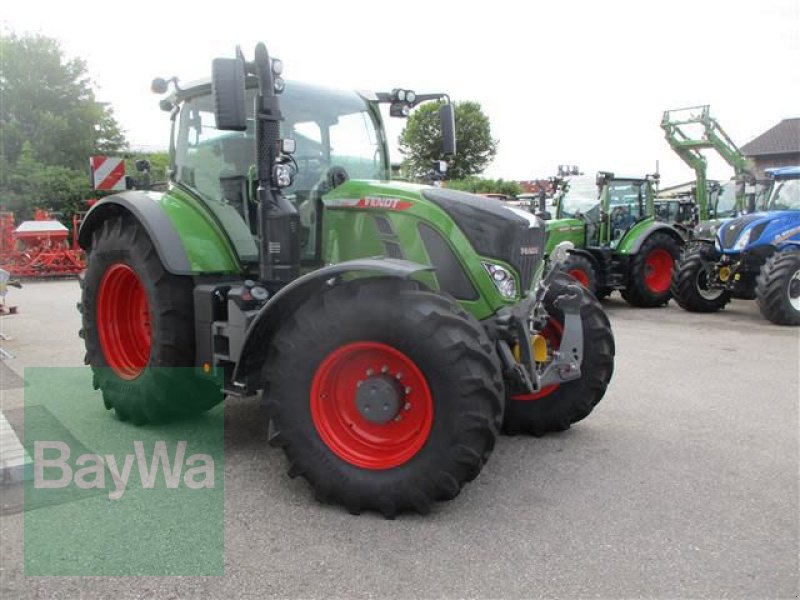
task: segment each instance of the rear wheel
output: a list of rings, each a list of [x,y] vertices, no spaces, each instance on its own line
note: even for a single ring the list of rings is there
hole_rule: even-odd
[[[783,251],[775,254],[764,264],[758,277],[756,291],[758,304],[763,316],[775,324],[796,326],[800,324],[800,251]]]
[[[614,339],[609,321],[600,304],[593,295],[582,289],[581,310],[584,344],[580,378],[563,384],[548,386],[535,394],[514,395],[507,399],[503,428],[506,433],[528,433],[539,437],[548,432],[566,430],[574,423],[588,416],[604,395],[613,373],[615,348]],[[559,275],[551,285],[544,299],[544,306],[551,318],[541,332],[548,344],[548,352],[550,356],[559,349],[564,319],[563,313],[556,307],[556,300],[573,281],[565,275]]]
[[[569,275],[590,291],[594,293],[596,288],[596,275],[594,266],[590,260],[584,256],[577,254],[571,254],[564,263],[562,269]]]
[[[289,475],[302,475],[311,484],[320,500],[341,503],[354,515],[364,510],[377,510],[389,519],[406,510],[428,513],[434,501],[455,498],[464,483],[476,477],[492,450],[502,417],[503,389],[499,362],[482,326],[449,297],[418,289],[414,283],[377,279],[338,285],[308,299],[287,321],[272,342],[264,371],[264,402],[270,422],[272,442],[283,447],[290,462]]]
[[[680,251],[679,243],[671,236],[664,233],[656,232],[649,236],[644,242],[637,253],[631,257],[627,287],[621,291],[622,296],[629,304],[639,307],[655,307],[665,305],[670,299],[670,285],[674,263],[678,259]]]
[[[206,410],[221,401],[222,395],[218,386],[195,375],[193,370],[195,353],[192,291],[193,285],[190,278],[171,275],[165,271],[148,235],[133,217],[117,216],[105,222],[94,232],[86,270],[82,282],[82,334],[86,348],[85,362],[92,367],[95,388],[101,390],[106,408],[114,409],[121,420],[130,420],[137,424],[193,415]]]
[[[710,244],[696,244],[685,250],[680,261],[676,264],[671,284],[671,291],[672,295],[680,307],[688,311],[706,313],[718,311],[724,307],[730,301],[731,297],[729,291],[709,287],[708,276],[709,267],[715,262],[715,253]]]

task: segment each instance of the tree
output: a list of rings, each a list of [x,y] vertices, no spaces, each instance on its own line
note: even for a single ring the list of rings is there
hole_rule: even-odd
[[[34,159],[45,164],[85,170],[90,155],[97,152],[115,152],[125,148],[125,140],[109,106],[96,100],[84,61],[78,58],[66,59],[57,40],[40,35],[17,35],[13,33],[0,39],[0,124],[3,130],[1,151],[7,164],[14,165],[21,154],[24,141],[30,143]]]
[[[454,102],[455,114],[455,126],[457,141],[457,152],[453,162],[449,165],[447,178],[460,179],[479,174],[486,168],[496,155],[498,142],[492,138],[489,119],[483,112],[479,103],[470,101]],[[403,168],[410,177],[423,177],[430,172],[433,162],[442,158],[441,127],[439,117],[441,102],[424,104],[412,113],[399,139],[400,151],[404,155]]]
[[[524,192],[521,185],[514,181],[507,181],[503,179],[487,179],[476,177],[469,177],[465,179],[447,181],[447,188],[458,190],[481,194],[488,193],[497,193],[509,196],[516,196]]]
[[[57,40],[40,35],[10,33],[0,38],[0,187],[4,202],[25,213],[35,206],[66,210],[79,206],[82,200],[92,195],[88,173],[89,156],[96,154],[117,153],[126,147],[125,139],[110,107],[97,101],[83,59],[66,59]]]

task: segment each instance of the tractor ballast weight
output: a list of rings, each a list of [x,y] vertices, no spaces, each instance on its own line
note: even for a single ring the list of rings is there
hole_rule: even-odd
[[[285,449],[292,474],[305,476],[321,499],[343,503],[353,514],[370,508],[390,517],[403,510],[429,511],[433,501],[450,499],[482,469],[499,430],[540,434],[562,430],[587,416],[604,394],[613,371],[614,344],[609,322],[596,299],[561,272],[568,245],[554,247],[549,263],[544,260],[545,224],[533,215],[475,195],[388,180],[389,162],[379,105],[386,102],[391,116],[404,117],[420,102],[440,101],[443,159],[455,152],[453,109],[446,94],[417,94],[410,90],[359,94],[282,81],[282,65],[259,43],[252,63],[242,57],[215,60],[211,80],[182,88],[175,79],[154,81],[153,90],[164,94],[172,82],[175,91],[160,104],[172,116],[171,181],[166,193],[128,192],[103,199],[87,214],[79,238],[88,255],[81,306],[86,358],[107,408],[136,423],[197,414],[229,395],[246,396],[261,390],[271,442]]]

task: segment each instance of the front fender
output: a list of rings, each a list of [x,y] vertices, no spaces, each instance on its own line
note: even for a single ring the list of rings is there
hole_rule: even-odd
[[[395,259],[366,258],[342,262],[313,271],[293,281],[270,298],[253,320],[248,328],[232,378],[234,385],[248,389],[255,389],[247,384],[249,377],[258,372],[266,359],[269,344],[282,323],[312,294],[320,293],[324,288],[340,284],[344,275],[393,277],[403,279],[411,279],[415,274],[433,270],[433,267],[405,260]]]

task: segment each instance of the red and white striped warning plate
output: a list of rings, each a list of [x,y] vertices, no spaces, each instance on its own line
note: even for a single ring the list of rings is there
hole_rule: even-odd
[[[123,158],[115,158],[103,156],[93,156],[89,158],[92,175],[92,184],[94,189],[103,190],[117,191],[126,189],[125,182],[125,167]]]

